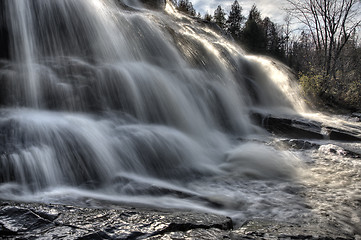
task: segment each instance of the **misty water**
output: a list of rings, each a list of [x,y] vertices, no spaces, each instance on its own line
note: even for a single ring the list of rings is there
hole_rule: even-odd
[[[228,215],[240,224],[248,219],[257,218],[321,225],[325,228],[337,229],[346,234],[361,234],[361,160],[345,155],[345,148],[359,151],[361,144],[333,141],[325,139],[316,141],[322,147],[300,150],[287,148],[283,143],[283,138],[273,135],[254,123],[251,117],[253,113],[270,114],[281,117],[315,120],[361,135],[361,124],[354,119],[338,116],[328,116],[308,110],[288,69],[271,58],[249,55],[240,47],[225,37],[212,25],[208,25],[179,13],[168,3],[164,11],[150,10],[137,1],[67,0],[1,0],[0,5],[0,42],[9,44],[0,51],[0,198],[4,200],[33,201],[93,206],[101,207],[102,203],[141,205],[163,208],[186,209]]]

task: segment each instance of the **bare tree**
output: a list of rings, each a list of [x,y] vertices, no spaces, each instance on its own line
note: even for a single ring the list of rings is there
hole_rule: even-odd
[[[337,64],[343,49],[352,36],[361,25],[361,4],[359,0],[287,0],[290,5],[290,9],[287,9],[292,16],[297,19],[305,26],[312,38],[315,47],[318,54],[321,58],[320,63],[325,76],[329,77],[336,78]]]

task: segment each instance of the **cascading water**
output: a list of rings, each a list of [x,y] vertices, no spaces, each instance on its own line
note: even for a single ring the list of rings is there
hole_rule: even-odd
[[[166,12],[147,10],[137,1],[71,0],[1,0],[0,41],[5,46],[0,51],[0,181],[0,195],[2,199],[11,199],[67,203],[85,198],[152,205],[163,207],[189,208],[226,214],[238,219],[260,216],[278,219],[299,219],[300,213],[305,217],[311,214],[300,195],[295,194],[303,175],[303,161],[293,152],[277,150],[266,143],[269,138],[265,131],[251,122],[250,114],[255,111],[277,114],[295,114],[306,109],[288,76],[287,70],[272,60],[260,57],[246,56],[242,49],[227,41],[214,30],[178,13],[167,3]]]

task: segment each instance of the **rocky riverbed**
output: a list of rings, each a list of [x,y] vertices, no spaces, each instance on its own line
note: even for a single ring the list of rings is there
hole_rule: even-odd
[[[341,236],[336,233],[321,228],[316,225],[299,225],[299,224],[256,219],[245,221],[241,226],[236,228],[229,217],[197,212],[164,210],[139,207],[126,207],[114,206],[100,209],[96,208],[68,206],[64,205],[49,205],[37,203],[21,203],[2,201],[0,205],[0,233],[1,239],[203,239],[207,240],[230,239],[354,239],[350,236]]]

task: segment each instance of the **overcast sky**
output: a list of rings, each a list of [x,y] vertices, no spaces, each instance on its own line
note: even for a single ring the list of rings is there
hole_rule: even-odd
[[[243,15],[247,17],[250,9],[254,3],[261,12],[263,18],[268,16],[274,22],[281,24],[284,22],[285,11],[283,9],[287,3],[286,0],[237,0],[243,9]],[[202,16],[207,12],[212,15],[214,14],[214,11],[220,4],[227,14],[229,13],[232,3],[233,5],[234,0],[190,0],[193,4],[196,10],[202,14]]]

